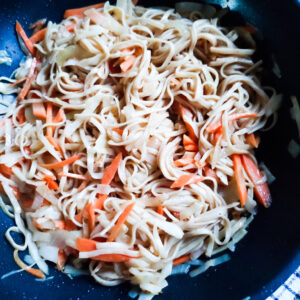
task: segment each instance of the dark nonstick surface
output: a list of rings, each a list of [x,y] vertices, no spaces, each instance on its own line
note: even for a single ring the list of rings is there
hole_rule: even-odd
[[[258,28],[263,39],[260,46],[260,55],[266,60],[266,69],[271,69],[271,54],[275,55],[283,76],[281,80],[268,76],[267,82],[273,85],[285,95],[277,125],[270,132],[264,133],[258,156],[272,171],[278,180],[270,186],[274,202],[270,209],[259,208],[257,217],[250,226],[248,235],[240,242],[230,261],[211,270],[200,276],[192,279],[187,276],[176,276],[168,279],[169,285],[158,299],[241,299],[249,295],[253,299],[265,299],[295,270],[300,263],[300,159],[293,160],[287,151],[287,144],[293,136],[299,143],[295,122],[290,119],[289,111],[290,105],[289,95],[294,94],[300,99],[300,80],[299,63],[300,47],[299,43],[300,25],[299,19],[300,2],[296,0],[283,1],[279,0],[247,0],[225,0],[221,1],[205,1],[209,3],[218,4],[227,3],[234,11],[238,11],[245,20]],[[23,272],[0,281],[0,299],[83,299],[128,299],[129,285],[125,284],[119,287],[109,288],[98,286],[90,277],[80,277],[72,280],[52,267],[51,274],[55,278],[44,282],[38,282],[31,276]],[[18,46],[14,32],[15,19],[19,21],[25,29],[35,20],[46,17],[50,20],[60,22],[64,9],[88,5],[94,1],[72,0],[46,0],[42,1],[26,0],[0,0],[0,49],[6,49],[14,60],[12,67],[0,66],[0,75],[9,75],[18,64],[23,55]],[[12,257],[12,249],[4,239],[4,233],[12,222],[0,211],[0,276],[17,268]],[[155,6],[159,5],[174,6],[173,0],[166,1],[162,0],[151,1],[140,1],[141,4]],[[239,22],[240,18],[234,15],[230,22]]]

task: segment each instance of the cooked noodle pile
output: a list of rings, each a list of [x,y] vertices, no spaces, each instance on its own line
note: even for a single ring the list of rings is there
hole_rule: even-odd
[[[237,32],[220,27],[217,19],[198,19],[194,21],[184,18],[172,10],[149,9],[135,6],[129,1],[117,1],[116,7],[106,3],[70,16],[58,24],[49,22],[42,38],[38,37],[26,60],[15,73],[16,80],[6,80],[7,93],[18,93],[18,99],[8,109],[1,127],[0,182],[8,200],[0,203],[5,212],[15,219],[16,225],[8,230],[6,236],[15,249],[15,261],[28,271],[42,277],[49,272],[45,260],[54,262],[61,270],[66,262],[78,268],[89,267],[90,274],[102,285],[112,286],[128,280],[140,287],[142,291],[156,295],[167,285],[166,277],[171,274],[172,266],[201,257],[207,257],[226,249],[233,235],[245,227],[256,206],[254,194],[265,207],[271,203],[265,177],[257,169],[253,152],[258,143],[258,137],[253,134],[264,127],[269,118],[274,116],[276,94],[272,89],[264,90],[255,74],[261,66],[251,59],[254,49],[239,49],[234,42],[239,38]],[[40,270],[26,267],[18,257],[18,251],[28,250]],[[19,232],[25,237],[24,245],[16,244],[10,232]]]

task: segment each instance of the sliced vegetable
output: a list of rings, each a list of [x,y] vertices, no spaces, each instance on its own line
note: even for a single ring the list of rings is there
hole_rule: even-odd
[[[37,64],[37,60],[34,58],[33,57],[29,71],[26,77],[26,80],[21,91],[20,92],[17,99],[19,101],[23,100],[27,95],[35,78],[35,71]]]
[[[52,123],[53,121],[53,103],[51,102],[47,102],[46,119],[46,123]],[[51,126],[47,126],[46,130],[46,134],[47,136],[52,137],[53,135],[53,127]]]
[[[56,169],[61,168],[74,162],[81,158],[83,156],[80,154],[78,154],[60,162],[45,164],[40,164],[41,167],[48,169]]]
[[[34,44],[35,44],[43,40],[45,37],[47,30],[47,28],[44,28],[40,30],[33,34],[29,39],[33,45]]]
[[[98,194],[98,195],[94,204],[94,209],[97,209],[102,210],[103,208],[104,203],[108,196],[109,195],[102,194]]]
[[[242,158],[242,162],[246,172],[249,177],[254,185],[254,190],[255,194],[258,199],[259,202],[266,207],[266,208],[270,206],[271,202],[271,195],[266,181],[262,183],[261,182],[264,176],[263,175],[260,171],[256,164],[254,162],[248,155],[244,154],[243,154],[241,158]]]
[[[194,117],[192,112],[187,108],[180,104],[178,104],[179,110],[181,117],[184,122],[188,132],[191,139],[196,143],[198,139],[197,127],[195,123],[193,122],[192,118]]]
[[[33,115],[37,118],[46,119],[47,117],[46,109],[45,108],[43,103],[33,103],[32,105]]]
[[[258,116],[257,113],[253,112],[248,112],[250,113],[238,113],[230,115],[228,118],[229,121],[233,121],[245,118],[256,117]],[[210,133],[214,133],[220,129],[222,125],[221,120],[220,120],[215,123],[210,124],[206,129],[206,131]]]
[[[59,109],[56,115],[53,119],[53,123],[59,123],[63,121],[65,115],[63,109],[61,109],[63,108]]]
[[[12,175],[13,175],[12,169],[9,167],[8,167],[4,164],[0,164],[0,173],[4,176],[8,178]]]
[[[98,243],[93,240],[84,238],[77,238],[76,241],[76,249],[81,252],[87,252],[96,250],[97,249],[96,244]]]
[[[252,147],[257,148],[258,148],[258,146],[260,142],[259,138],[258,137],[254,137],[256,136],[252,133],[251,134],[247,134],[246,137],[246,142],[252,146]]]
[[[180,176],[176,181],[175,180],[171,186],[171,188],[180,188],[186,185],[195,184],[204,180],[204,177],[194,174],[187,174]]]
[[[83,7],[82,8],[70,9],[66,10],[63,17],[66,18],[71,17],[71,16],[79,18],[83,18],[85,17],[84,12],[89,9],[93,8],[96,9],[100,8],[104,6],[104,3],[99,3],[94,5]]]
[[[21,124],[25,123],[26,120],[25,115],[25,111],[24,107],[18,110],[17,118],[20,125]]]
[[[51,143],[53,145],[54,149],[58,151],[63,155],[63,152],[61,147],[55,138],[51,136],[47,135],[46,137],[50,144]]]
[[[173,266],[176,266],[181,264],[191,259],[191,254],[185,254],[187,255],[183,255],[173,260]]]
[[[120,64],[121,71],[124,73],[128,71],[130,69],[131,69],[134,64],[136,60],[136,59],[135,55],[130,55],[126,57],[125,61]]]
[[[122,159],[122,153],[120,152],[115,158],[112,162],[105,170],[103,176],[101,180],[101,184],[110,184],[114,177],[118,169],[120,163]]]
[[[94,260],[98,260],[106,262],[113,262],[117,263],[121,262],[125,262],[131,259],[131,258],[135,258],[137,257],[133,257],[120,254],[101,254],[103,255],[99,255],[91,258]]]
[[[63,250],[60,249],[58,253],[57,269],[60,270],[62,270],[66,262],[68,257]]]
[[[55,180],[55,176],[45,175],[44,174],[43,181],[45,181],[47,186],[48,186],[49,189],[54,190],[58,190],[59,186],[57,182]]]
[[[184,134],[183,137],[183,144],[186,151],[198,151],[198,146],[194,140],[190,137]]]
[[[158,205],[157,209],[157,213],[163,216],[164,215],[163,206],[162,205]]]
[[[122,225],[126,222],[127,218],[132,210],[135,204],[135,202],[133,202],[126,206],[126,207],[118,219],[115,225],[112,229],[110,234],[107,239],[107,242],[111,242],[115,240],[121,230]]]
[[[33,57],[35,53],[35,50],[33,46],[33,44],[30,40],[26,34],[24,30],[18,21],[16,21],[16,31],[23,41],[26,47]]]
[[[243,173],[243,168],[242,164],[241,157],[239,154],[235,154],[232,156],[234,167],[234,174],[238,189],[238,192],[240,200],[241,206],[244,206],[246,202],[248,197],[247,190]]]

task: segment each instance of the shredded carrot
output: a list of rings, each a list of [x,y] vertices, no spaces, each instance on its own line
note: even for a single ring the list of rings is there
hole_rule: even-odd
[[[171,188],[180,188],[186,185],[195,184],[199,182],[203,181],[203,177],[195,174],[187,174],[180,176],[176,181],[175,180],[171,186]]]
[[[53,145],[54,149],[60,152],[62,156],[63,154],[63,152],[61,147],[55,138],[51,136],[46,136],[46,137],[50,144],[51,143]]]
[[[89,228],[89,232],[92,232],[93,228],[94,229],[96,221],[96,218],[93,205],[94,204],[90,203],[86,205],[84,209],[83,216],[88,222]]]
[[[185,254],[187,255],[183,255],[173,260],[173,266],[176,266],[181,264],[185,262],[190,260],[191,258],[191,254]]]
[[[70,9],[66,10],[63,17],[66,18],[71,17],[69,16],[74,16],[78,18],[83,18],[85,17],[84,12],[89,9],[93,8],[97,9],[103,7],[104,5],[104,3],[100,3],[98,4],[97,4],[80,8],[72,9]]]
[[[110,234],[107,239],[107,242],[111,242],[115,240],[121,230],[122,225],[124,224],[126,220],[133,208],[133,206],[136,204],[133,202],[126,206],[126,207],[118,219],[115,225],[112,229]]]
[[[186,151],[198,151],[198,146],[192,138],[184,134],[183,137],[183,144]]]
[[[102,210],[104,203],[108,196],[109,195],[102,194],[98,194],[98,195],[94,204],[94,209],[97,209]]]
[[[271,196],[269,188],[266,182],[261,183],[262,179],[263,179],[263,175],[253,160],[247,155],[244,154],[241,156],[243,165],[247,174],[251,180],[254,185],[254,190],[255,194],[258,199],[259,202],[266,207],[266,208],[270,206],[271,202]]]
[[[88,183],[88,181],[83,181],[78,188],[78,192],[81,192],[85,187],[86,189],[86,187]]]
[[[58,253],[57,269],[60,270],[62,270],[66,262],[68,257],[62,249],[60,249]]]
[[[131,55],[127,56],[125,61],[120,64],[121,71],[124,73],[128,71],[130,69],[131,69],[134,64],[136,59],[135,55]]]
[[[46,108],[45,110],[44,104],[39,102],[40,103],[32,103],[32,105],[33,115],[37,118],[46,119],[47,117]]]
[[[76,223],[75,225],[72,221],[73,220],[66,220],[65,223],[64,230],[68,231],[72,231],[77,229]]]
[[[122,153],[120,152],[114,159],[111,163],[104,171],[104,172],[103,176],[101,180],[101,184],[110,184],[114,177],[118,169],[120,163],[122,159]]]
[[[44,39],[46,34],[47,28],[44,28],[40,30],[33,34],[29,39],[33,45],[34,44],[35,44],[43,40]]]
[[[46,122],[48,123],[52,123],[53,121],[53,103],[51,102],[47,102],[46,117]],[[47,126],[46,129],[46,135],[50,137],[54,136],[53,135],[53,127],[51,126]]]
[[[234,154],[232,158],[233,159],[234,169],[234,174],[237,185],[239,195],[241,206],[244,206],[246,202],[248,197],[247,192],[246,184],[245,183],[245,179],[243,173],[243,169],[241,160],[241,156],[238,154]]]
[[[213,140],[214,144],[215,146],[221,137],[222,135],[222,126],[215,132],[214,137],[214,142]]]
[[[24,99],[27,95],[35,78],[35,70],[37,65],[37,61],[36,58],[33,58],[32,61],[28,74],[26,78],[26,80],[17,98],[18,101],[20,101]]]
[[[253,112],[248,112],[250,113],[238,113],[230,115],[228,118],[229,121],[233,121],[238,120],[244,118],[257,117],[257,113]],[[222,125],[221,120],[220,120],[215,123],[210,124],[206,129],[206,131],[210,133],[214,133],[220,129]]]
[[[13,175],[12,169],[9,167],[8,167],[4,164],[0,164],[0,173],[4,176],[8,178],[12,175]]]
[[[70,33],[74,32],[75,24],[71,24],[66,26],[65,25],[66,30],[70,32]]]
[[[78,223],[82,223],[83,214],[83,210],[82,210],[74,216],[74,218]]]
[[[163,206],[162,205],[158,205],[157,209],[157,213],[163,216],[164,215]]]
[[[198,139],[194,127],[192,126],[193,122],[192,117],[193,119],[193,113],[186,107],[180,104],[178,104],[180,115],[184,122],[188,132],[191,139],[196,143]]]
[[[26,121],[25,116],[25,112],[24,107],[20,109],[19,108],[17,115],[17,117],[19,124],[22,124]]]
[[[16,31],[23,41],[26,47],[31,54],[33,57],[35,53],[35,50],[32,43],[26,34],[24,30],[18,21],[16,21]]]
[[[115,263],[128,261],[129,260],[132,258],[136,258],[137,257],[133,257],[120,254],[101,254],[103,255],[99,255],[91,258],[94,260],[97,260],[107,262],[115,262]]]
[[[56,220],[55,223],[55,229],[64,229],[65,227],[65,221],[63,220]]]
[[[59,123],[63,121],[64,117],[64,112],[62,108],[60,108],[57,113],[55,117],[53,119],[53,123]]]
[[[18,80],[17,80],[9,85],[10,88],[20,84],[20,83],[24,83],[22,82],[26,81],[26,77],[22,78]]]
[[[40,164],[41,167],[48,169],[54,169],[61,168],[74,162],[81,158],[82,155],[80,154],[78,154],[60,162],[45,164]]]
[[[218,181],[218,176],[217,178],[216,172],[209,167],[205,166],[204,169],[204,175],[207,177],[211,177]]]
[[[119,128],[112,128],[112,132],[113,131],[117,133],[118,133],[121,137],[123,133],[123,129]]]
[[[18,255],[18,251],[17,248],[14,252],[13,256],[16,263],[20,268],[33,275],[39,278],[45,279],[45,276],[41,270],[33,268],[29,266],[22,261],[21,260]]]
[[[33,32],[35,33],[39,31],[45,24],[47,20],[44,18],[45,19],[40,19],[33,23],[29,26],[29,29],[33,29],[34,30]]]
[[[53,190],[57,190],[59,189],[59,185],[58,184],[55,180],[55,176],[46,175],[46,173],[43,178],[43,181],[45,181],[47,186],[48,186],[49,189]]]
[[[177,167],[183,167],[194,163],[194,159],[192,158],[180,158],[182,159],[177,159],[179,160],[174,161],[174,165]]]
[[[96,244],[98,243],[93,240],[85,238],[77,238],[76,241],[76,249],[80,252],[87,252],[97,250]]]
[[[258,148],[260,141],[258,137],[254,137],[256,136],[252,133],[251,134],[247,134],[246,137],[246,142],[252,146],[252,147],[257,148]]]

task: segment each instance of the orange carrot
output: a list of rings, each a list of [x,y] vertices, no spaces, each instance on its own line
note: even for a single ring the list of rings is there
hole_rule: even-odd
[[[35,53],[35,50],[32,43],[26,34],[24,30],[18,21],[16,21],[16,31],[23,41],[26,47],[31,54],[33,57]]]
[[[63,121],[64,117],[64,112],[62,108],[60,108],[57,113],[55,117],[53,119],[53,123],[59,123]]]
[[[183,255],[173,260],[173,266],[176,266],[181,264],[185,262],[190,260],[191,258],[191,254],[185,254],[187,255]]]
[[[206,166],[204,168],[204,175],[207,177],[211,177],[218,181],[219,180],[217,176],[215,171],[210,168]]]
[[[4,176],[8,178],[12,175],[13,175],[12,169],[9,167],[8,167],[4,164],[0,164],[0,173]]]
[[[157,209],[157,213],[163,216],[164,215],[163,206],[162,205],[158,205]]]
[[[241,160],[241,156],[238,154],[234,154],[232,158],[233,159],[234,169],[234,174],[238,189],[239,196],[240,200],[241,206],[244,206],[246,202],[248,197],[247,192],[246,184],[245,183],[245,179],[243,173],[243,169]]]
[[[271,202],[271,197],[267,182],[260,183],[261,180],[262,182],[263,176],[259,169],[252,159],[247,155],[243,154],[242,157],[242,162],[246,172],[249,177],[254,185],[254,190],[255,194],[258,199],[259,202],[266,207],[266,208],[270,206]]]
[[[56,220],[55,223],[55,229],[64,229],[65,227],[65,221],[63,220]]]
[[[215,132],[214,136],[214,140],[213,142],[215,146],[221,137],[222,133],[222,126]]]
[[[70,33],[74,32],[75,24],[71,24],[66,26],[65,25],[66,30],[70,32]]]
[[[122,225],[126,222],[126,220],[133,208],[133,206],[136,204],[133,202],[126,206],[126,207],[118,219],[115,225],[112,229],[110,234],[107,239],[107,242],[111,242],[115,240],[121,230]]]
[[[124,73],[126,72],[134,65],[136,58],[134,55],[130,55],[126,57],[125,61],[120,64],[121,71]]]
[[[53,103],[51,102],[47,102],[46,118],[46,122],[48,123],[52,123],[53,121]],[[47,126],[46,130],[46,134],[47,136],[52,137],[53,135],[53,127],[51,126]]]
[[[114,159],[111,163],[104,171],[104,172],[103,176],[101,180],[101,184],[110,184],[114,177],[118,169],[120,163],[122,159],[122,153],[120,152]]]
[[[93,8],[97,9],[103,7],[104,5],[104,3],[100,3],[98,4],[97,4],[80,8],[72,9],[70,9],[66,10],[63,17],[66,18],[73,16],[79,18],[83,18],[85,17],[84,12],[89,9]]]
[[[109,195],[99,194],[98,195],[94,204],[94,209],[97,209],[102,210],[104,203],[108,196]]]
[[[83,210],[82,210],[74,216],[74,218],[78,223],[82,223],[83,214]]]
[[[258,137],[254,137],[256,136],[252,133],[251,134],[247,134],[246,137],[246,142],[252,146],[252,147],[257,148],[258,148],[258,146],[260,142],[259,138]]]
[[[44,28],[40,30],[33,34],[29,39],[33,45],[34,44],[35,44],[43,40],[44,39],[46,34],[47,28]]]
[[[123,133],[123,129],[119,128],[112,128],[112,132],[113,131],[117,133],[118,133],[121,137]]]
[[[183,157],[175,161],[174,160],[174,165],[178,167],[181,167],[186,166],[190,164],[193,164],[194,162],[194,158],[196,154],[195,152],[188,152],[188,151],[184,153]]]
[[[26,80],[17,98],[18,101],[20,101],[24,99],[27,95],[35,78],[35,71],[37,64],[37,60],[34,58],[33,58],[28,74],[26,77]]]
[[[46,136],[46,137],[50,144],[51,143],[53,145],[54,149],[58,151],[63,155],[63,152],[61,147],[54,137],[50,136]]]
[[[25,112],[24,107],[20,109],[19,108],[17,115],[17,117],[19,124],[23,124],[26,120],[25,118],[25,114],[24,114]]]
[[[56,179],[55,176],[46,175],[46,173],[43,178],[43,181],[45,181],[47,186],[48,186],[49,189],[54,190],[58,190],[59,186],[55,180]]]
[[[101,254],[103,255],[99,255],[91,258],[94,260],[97,260],[107,262],[113,262],[117,263],[121,262],[125,262],[131,259],[131,258],[135,258],[137,257],[133,257],[120,254]]]
[[[196,143],[198,139],[194,128],[192,124],[193,124],[192,117],[193,119],[193,113],[186,107],[180,104],[178,104],[180,115],[184,122],[188,132],[191,139]]]
[[[257,117],[257,113],[253,112],[248,112],[250,113],[238,113],[230,115],[228,118],[229,121],[233,121],[238,120],[243,118],[256,117]],[[221,120],[220,120],[215,123],[210,124],[206,129],[206,131],[210,133],[214,133],[221,128],[222,125]]]
[[[89,232],[92,232],[93,228],[94,229],[96,221],[96,218],[93,205],[94,204],[90,203],[86,205],[84,209],[83,216],[86,220],[87,219],[89,227]]]
[[[63,250],[60,249],[58,253],[57,269],[60,270],[62,270],[66,262],[68,257]]]
[[[20,84],[20,83],[24,83],[22,82],[26,81],[26,77],[22,78],[18,80],[17,80],[9,85],[10,88]]]
[[[73,220],[66,220],[65,223],[64,230],[68,231],[72,231],[77,229],[77,226],[71,221]]]
[[[98,243],[93,240],[85,238],[77,238],[76,241],[76,249],[80,252],[87,252],[97,250],[96,244]]]
[[[185,150],[190,151],[196,151],[198,150],[198,146],[192,138],[184,134],[183,137],[183,143]]]
[[[37,118],[46,119],[47,117],[46,110],[43,103],[33,103],[32,105],[33,115]]]
[[[195,174],[187,174],[180,176],[176,181],[175,180],[171,186],[171,188],[180,188],[186,185],[195,184],[199,182],[203,181],[203,177]]]
[[[80,154],[78,154],[60,162],[45,164],[40,164],[41,167],[48,169],[54,169],[61,168],[74,162],[81,158],[83,156]]]

